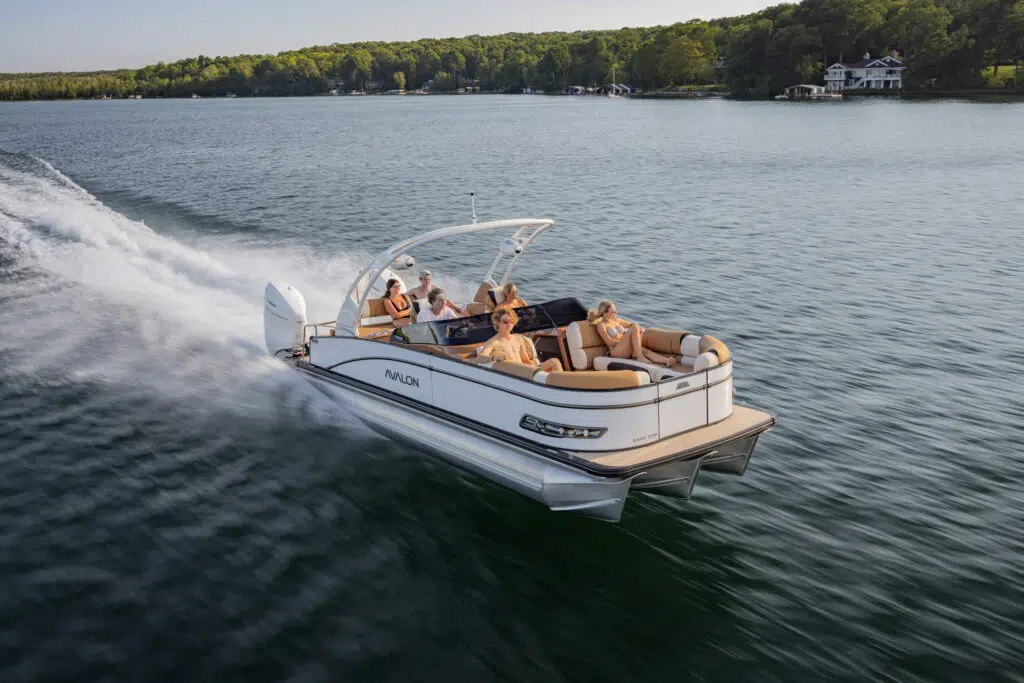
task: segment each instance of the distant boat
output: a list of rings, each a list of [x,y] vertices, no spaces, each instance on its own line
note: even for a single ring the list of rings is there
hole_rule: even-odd
[[[612,81],[610,85],[605,86],[605,90],[604,95],[607,97],[614,98],[618,97],[617,87],[615,84],[616,79],[615,74],[615,70],[613,66],[612,71]]]
[[[201,96],[197,94],[193,93],[191,96],[191,99],[201,99]]]
[[[842,100],[842,93],[827,91],[824,86],[807,84],[801,84],[788,87],[784,90],[784,94],[774,96],[776,100]]]
[[[236,94],[232,92],[228,92],[226,95],[227,98],[235,98],[236,96]]]

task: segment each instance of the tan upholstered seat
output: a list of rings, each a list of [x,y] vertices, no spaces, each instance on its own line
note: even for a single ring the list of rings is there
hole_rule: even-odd
[[[472,301],[466,307],[467,314],[472,315],[479,315],[491,311],[494,307],[489,295],[490,291],[497,286],[493,282],[485,281],[479,287]]]
[[[566,329],[566,342],[573,367],[578,371],[594,369],[608,371],[630,367],[648,371],[656,381],[685,372],[706,369],[727,362],[730,356],[726,345],[710,335],[700,337],[687,331],[677,331],[652,328],[645,331],[644,346],[657,353],[674,357],[678,364],[669,369],[664,366],[629,358],[619,359],[612,357],[597,330],[596,325],[583,321],[571,323]]]
[[[643,343],[644,347],[658,353],[666,355],[681,356],[681,338],[692,333],[685,331],[674,331],[657,328],[648,328],[644,334]]]
[[[729,361],[730,357],[730,353],[726,345],[716,338],[710,335],[704,335],[701,339],[699,349],[701,353],[712,352],[718,357],[719,364],[723,364]]]
[[[526,379],[532,379],[536,373],[540,371],[539,367],[528,365],[521,363],[509,361],[497,361],[490,368],[494,370]]]
[[[360,322],[361,326],[371,326],[392,324],[390,315],[386,309],[383,297],[367,300],[364,306]],[[413,305],[413,299],[407,294],[402,294],[411,307]],[[410,317],[414,323],[416,319],[416,311],[414,307]]]
[[[609,355],[609,350],[601,338],[594,324],[584,321],[574,322],[567,326],[565,335],[571,363],[575,370],[587,370],[593,368],[594,359]]]
[[[367,299],[367,307],[365,317],[380,317],[378,316],[388,315],[387,311],[384,304],[384,297],[371,299]]]
[[[546,373],[544,384],[548,386],[567,388],[599,390],[604,389],[617,389],[637,387],[650,384],[651,378],[647,372],[630,370],[602,371],[583,371],[559,372]]]

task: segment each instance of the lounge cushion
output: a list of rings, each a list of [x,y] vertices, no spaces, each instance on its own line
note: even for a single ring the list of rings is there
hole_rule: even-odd
[[[681,343],[683,337],[690,334],[688,331],[682,331],[668,330],[657,328],[650,328],[646,330],[643,339],[643,343],[644,347],[661,354],[674,355],[681,355]]]
[[[497,361],[490,368],[494,370],[526,379],[532,379],[536,373],[540,371],[539,367],[528,365],[522,363],[507,361]]]
[[[579,389],[615,389],[637,387],[650,384],[650,378],[647,373],[628,370],[620,370],[616,371],[569,371],[548,373],[544,383],[548,386]]]
[[[392,323],[392,319],[390,315],[385,314],[385,315],[369,317],[363,318],[360,322],[360,326],[371,326],[391,324]]]
[[[693,358],[701,354],[700,345],[701,336],[690,334],[683,337],[681,341],[681,355]]]
[[[720,365],[728,362],[731,356],[727,346],[722,342],[716,338],[710,335],[704,335],[700,341],[699,349],[701,353],[712,352],[716,355]]]
[[[594,370],[613,371],[627,369],[646,372],[652,380],[657,382],[667,378],[678,376],[684,373],[664,366],[634,359],[619,359],[608,356],[602,356],[594,359]]]

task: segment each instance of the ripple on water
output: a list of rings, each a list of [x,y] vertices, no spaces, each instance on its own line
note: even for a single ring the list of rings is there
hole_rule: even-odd
[[[1024,497],[1020,488],[1024,309],[1020,304],[1019,198],[1024,192],[1021,107],[879,102],[826,108],[731,102],[600,102],[590,98],[366,98],[12,105],[0,111],[5,150],[0,156],[0,451],[0,679],[294,681],[449,679],[456,680],[795,680],[1021,681]],[[736,399],[780,415],[743,479],[703,474],[689,504],[633,496],[618,526],[558,514],[367,433],[347,414],[262,357],[260,297],[267,278],[286,278],[305,293],[314,319],[333,318],[340,293],[368,253],[414,231],[468,221],[467,191],[476,190],[480,217],[551,216],[558,222],[539,253],[522,258],[516,276],[529,300],[576,294],[588,305],[609,296],[641,320],[713,333],[728,342],[736,359]],[[415,255],[457,297],[473,293],[492,242],[481,238]]]

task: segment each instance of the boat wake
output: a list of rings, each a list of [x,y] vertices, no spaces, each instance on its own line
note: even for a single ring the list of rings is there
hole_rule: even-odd
[[[6,360],[1,374],[9,381],[108,383],[178,399],[201,396],[204,407],[214,402],[229,410],[276,410],[283,400],[318,410],[332,410],[282,365],[267,358],[262,339],[262,291],[270,277],[289,280],[310,294],[311,319],[334,319],[342,289],[354,276],[354,262],[344,255],[327,258],[309,248],[277,244],[257,244],[234,234],[180,241],[161,234],[107,206],[41,158],[0,152],[0,348]],[[338,416],[330,413],[326,419],[336,423]]]

